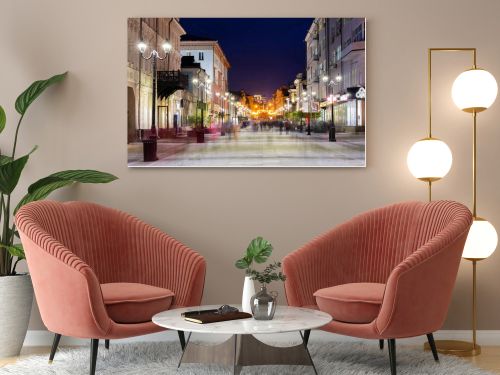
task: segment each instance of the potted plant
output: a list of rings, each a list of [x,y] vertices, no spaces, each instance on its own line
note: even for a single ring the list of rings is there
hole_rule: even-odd
[[[36,146],[27,154],[17,158],[16,151],[20,127],[29,107],[48,87],[65,80],[66,72],[44,80],[36,81],[25,90],[16,100],[15,107],[20,116],[16,129],[11,153],[0,155],[0,220],[1,224],[0,243],[0,358],[19,355],[27,331],[33,299],[33,290],[29,274],[21,274],[16,271],[18,263],[25,258],[23,248],[19,241],[19,236],[14,223],[13,216],[22,205],[46,198],[51,192],[76,182],[89,183],[105,183],[113,181],[117,178],[110,174],[92,170],[68,170],[54,173],[37,181],[29,186],[28,191],[16,205],[12,200],[12,194],[32,153],[36,150]],[[4,110],[0,105],[0,133],[4,130],[6,123],[6,115]]]
[[[252,276],[252,266],[254,262],[261,264],[267,261],[272,252],[273,248],[271,243],[261,237],[257,237],[250,242],[246,250],[245,256],[235,262],[235,266],[239,269],[245,269],[245,277],[242,296],[242,310],[245,312],[251,313],[250,300],[255,293],[255,289]]]

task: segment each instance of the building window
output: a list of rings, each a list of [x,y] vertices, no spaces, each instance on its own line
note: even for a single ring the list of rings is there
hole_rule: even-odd
[[[199,52],[198,60],[202,61],[203,59],[204,61],[204,54],[203,52]]]
[[[353,32],[353,38],[352,38],[354,42],[360,41],[364,41],[365,40],[363,24],[360,24]]]

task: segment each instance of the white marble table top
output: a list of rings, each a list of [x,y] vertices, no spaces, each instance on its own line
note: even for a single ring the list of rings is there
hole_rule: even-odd
[[[316,310],[302,308],[283,306],[278,306],[273,320],[256,320],[252,318],[205,324],[199,324],[187,321],[180,314],[184,312],[211,309],[216,309],[220,307],[219,305],[202,306],[169,310],[160,313],[153,316],[152,321],[156,324],[165,328],[189,332],[204,333],[231,334],[262,334],[290,332],[318,328],[327,324],[333,319],[329,314]]]

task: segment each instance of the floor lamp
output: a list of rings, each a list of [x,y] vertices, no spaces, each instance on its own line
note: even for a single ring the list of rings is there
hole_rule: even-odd
[[[414,144],[409,152],[407,161],[409,169],[415,177],[428,182],[429,186],[429,202],[432,197],[431,193],[432,183],[435,179],[418,177],[426,174],[422,170],[435,170],[440,168],[442,176],[436,179],[444,177],[451,167],[451,153],[443,141],[438,147],[436,142],[431,150],[429,146],[431,135],[432,113],[431,90],[432,52],[472,52],[473,61],[472,68],[465,71],[456,78],[452,88],[452,98],[457,107],[463,111],[472,114],[473,122],[473,179],[473,206],[472,211],[474,220],[468,235],[462,257],[472,262],[473,269],[472,302],[472,343],[454,340],[437,340],[436,345],[439,353],[461,356],[472,356],[480,354],[481,349],[476,341],[477,303],[476,280],[476,271],[477,261],[485,259],[491,255],[496,248],[498,240],[496,231],[492,224],[477,215],[476,205],[477,195],[477,113],[484,111],[494,103],[498,90],[495,78],[487,71],[477,68],[476,61],[477,53],[475,48],[430,48],[428,52],[428,98],[429,120],[429,137]],[[418,144],[427,141],[426,148]],[[421,161],[425,161],[430,165],[426,166]],[[429,349],[428,343],[424,348]],[[429,155],[432,150],[433,154]]]

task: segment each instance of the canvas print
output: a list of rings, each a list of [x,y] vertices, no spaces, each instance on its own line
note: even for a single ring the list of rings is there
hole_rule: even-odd
[[[128,18],[127,142],[128,167],[364,167],[366,163],[366,56],[365,51],[366,23],[364,18]]]

